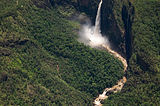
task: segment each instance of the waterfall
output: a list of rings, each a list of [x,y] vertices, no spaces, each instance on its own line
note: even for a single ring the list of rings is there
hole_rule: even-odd
[[[95,25],[94,32],[93,36],[97,37],[101,35],[100,32],[101,32],[100,29],[100,16],[101,14],[100,9],[101,11],[102,0],[101,1],[99,4],[99,5],[96,17]]]
[[[110,46],[109,43],[108,39],[104,36],[101,35],[100,26],[101,10],[102,0],[101,0],[99,4],[99,6],[97,12],[95,24],[95,26],[91,26],[91,25],[87,23],[82,26],[82,29],[79,33],[79,38],[78,40],[83,43],[92,47],[95,48],[101,45],[102,44],[108,44],[106,45]]]
[[[101,10],[102,0],[101,0],[99,4],[99,5],[96,17],[95,26],[93,30],[93,34],[89,37],[90,43],[88,44],[92,47],[95,47],[100,45],[103,44],[108,44],[109,45],[108,39],[104,37],[102,37],[100,29],[100,24]]]

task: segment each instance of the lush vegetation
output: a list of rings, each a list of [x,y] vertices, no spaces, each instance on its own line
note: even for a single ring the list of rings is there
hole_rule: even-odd
[[[94,4],[98,5],[98,1],[94,0],[90,5],[88,4],[90,10],[86,11],[87,2],[80,3],[80,0],[65,0],[67,1],[59,0],[18,0],[18,2],[15,0],[0,1],[0,90],[0,105],[48,105],[63,106],[67,105],[80,106],[88,106],[93,105],[93,99],[107,87],[111,87],[116,83],[118,79],[122,78],[123,72],[123,64],[105,51],[93,49],[81,43],[77,42],[77,36],[76,32],[79,30],[80,26],[78,22],[67,20],[68,19],[79,10],[89,13],[93,9],[95,12],[88,14],[91,16],[95,16],[96,12]],[[142,105],[143,106],[155,105],[156,106],[160,105],[160,60],[160,17],[159,13],[160,9],[160,4],[159,0],[112,0],[108,3],[112,4],[108,10],[112,16],[114,14],[118,26],[124,29],[124,24],[122,20],[122,7],[125,5],[129,12],[132,4],[134,8],[134,15],[130,16],[134,20],[132,24],[132,33],[134,38],[132,55],[129,61],[129,66],[126,75],[128,80],[121,92],[110,95],[108,99],[103,102],[104,106],[113,106],[118,105],[123,106],[127,105],[136,106]],[[78,5],[82,6],[79,9]],[[104,6],[106,1],[104,0]],[[91,17],[93,20],[95,17]]]
[[[133,48],[134,48],[132,56],[130,60],[128,74],[127,73],[128,79],[128,80],[121,92],[110,96],[107,100],[103,101],[106,106],[116,105],[123,106],[129,105],[140,106],[151,106],[151,105],[155,106],[159,106],[160,104],[160,52],[160,17],[159,19],[160,15],[159,13],[160,9],[160,1],[158,0],[135,0],[134,2],[130,0],[134,6],[135,8],[135,14],[132,29],[133,29],[134,41]]]
[[[68,105],[79,106],[77,105],[86,106],[93,105],[93,98],[106,87],[111,87],[116,83],[118,79],[122,78],[123,72],[123,66],[121,62],[115,58],[105,51],[101,51],[91,48],[80,43],[76,40],[78,36],[77,36],[76,32],[79,28],[79,23],[65,19],[75,12],[74,8],[69,11],[61,11],[65,9],[63,9],[57,5],[52,7],[50,2],[46,1],[32,0],[34,1],[22,0],[18,0],[18,6],[15,0],[6,1],[0,1],[0,90],[0,104],[5,105],[54,105],[63,106]]]

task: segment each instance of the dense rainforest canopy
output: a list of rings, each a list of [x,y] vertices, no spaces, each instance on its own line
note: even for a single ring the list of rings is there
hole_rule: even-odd
[[[107,87],[112,87],[125,73],[122,72],[123,68],[122,62],[115,58],[106,51],[95,49],[78,42],[77,39],[78,38],[77,31],[80,30],[80,22],[73,20],[71,20],[73,15],[82,13],[88,15],[91,19],[95,20],[96,11],[99,1],[97,0],[87,0],[89,1],[81,0],[1,0],[0,3],[0,90],[0,105],[34,105],[77,106],[92,106],[94,98]],[[128,105],[160,105],[160,35],[160,17],[159,13],[160,9],[160,4],[159,0],[113,0],[104,0],[104,4],[108,3],[113,5],[102,6],[109,9],[106,11],[110,14],[101,18],[104,19],[116,22],[120,30],[127,33],[126,25],[131,28],[129,37],[125,38],[133,38],[128,50],[124,51],[126,53],[130,53],[130,58],[128,58],[128,62],[129,66],[126,75],[128,80],[121,92],[111,95],[108,99],[103,101],[104,106],[119,105],[123,106]],[[122,10],[125,7],[132,24],[126,23]],[[108,34],[113,34],[113,40],[116,39],[116,35],[109,30],[105,29],[109,31]],[[135,12],[132,15],[130,12],[131,10]],[[108,28],[107,25],[103,28]],[[115,17],[113,19],[109,17]]]

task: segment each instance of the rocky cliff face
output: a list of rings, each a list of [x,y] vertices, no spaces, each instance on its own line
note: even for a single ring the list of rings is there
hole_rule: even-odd
[[[133,18],[132,18],[134,14],[134,8],[129,1],[124,4],[120,1],[108,0],[103,0],[101,12],[101,28],[102,34],[108,37],[110,42],[111,42],[111,45],[114,45],[110,48],[117,50],[115,51],[121,52],[120,54],[127,58],[127,62],[130,59],[132,52],[133,36],[131,32],[131,30]],[[91,17],[92,23],[94,24],[95,19],[99,1],[90,0],[86,1],[82,0],[79,0],[78,5],[80,8],[80,10],[84,12]],[[119,9],[119,11],[114,9]],[[125,54],[126,56],[123,55]]]
[[[132,28],[132,24],[134,17],[134,8],[129,1],[129,6],[128,7],[124,5],[123,4],[122,13],[122,19],[124,23],[125,31],[124,36],[125,34],[124,38],[125,36],[125,46],[126,52],[127,62],[129,62],[129,58],[130,59],[132,54],[133,40]]]
[[[132,3],[128,2],[122,3],[121,1],[107,0],[103,0],[101,12],[101,28],[102,34],[108,37],[110,42],[111,42],[111,45],[114,45],[110,48],[115,49],[115,50],[122,53],[119,53],[125,57],[123,54],[125,54],[128,62],[132,54],[133,38],[132,29],[132,25],[134,14],[134,7],[130,4]],[[90,0],[86,3],[82,2],[82,6],[86,8],[87,11],[83,11],[91,17],[93,25],[95,19],[97,8],[99,1],[94,2],[94,0]]]
[[[104,1],[102,7],[102,18],[101,22],[102,20],[101,24],[102,22],[101,30],[102,28],[102,33],[108,37],[110,42],[112,43],[110,44],[114,46],[110,47],[116,51],[121,52],[119,51],[123,52],[122,54],[120,53],[122,55],[126,52],[125,45],[124,32],[125,28],[124,30],[123,26],[120,26],[116,18],[117,17],[115,11],[114,12],[115,1],[109,0],[102,0]],[[119,48],[116,50],[115,49],[115,48]],[[120,7],[119,7],[120,9],[122,8]],[[120,20],[122,21],[121,18]]]
[[[122,55],[122,56],[127,58],[127,62],[130,59],[132,52],[133,34],[132,36],[131,30],[133,18],[132,18],[134,14],[134,9],[130,2],[125,2],[126,6],[122,1],[108,0],[103,0],[101,11],[101,28],[102,34],[108,37],[110,42],[111,42],[111,45],[114,45],[110,48],[115,49],[116,47],[116,51],[121,52],[120,54]],[[97,9],[99,4],[100,0],[79,0],[75,1],[73,0],[69,1],[69,0],[64,1],[56,0],[50,0],[51,4],[53,5],[57,4],[59,5],[66,6],[63,4],[67,3],[73,5],[77,11],[84,12],[91,18],[93,24],[94,24],[96,16]]]

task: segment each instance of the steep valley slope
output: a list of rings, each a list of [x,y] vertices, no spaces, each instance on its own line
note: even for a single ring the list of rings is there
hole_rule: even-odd
[[[93,25],[95,18],[98,4],[101,0],[4,0],[0,2],[0,105],[36,105],[71,106],[94,106],[93,102],[96,97],[103,92],[104,88],[109,88],[118,83],[116,82],[125,76],[127,80],[121,92],[114,93],[102,102],[103,106],[140,106],[138,105],[147,106],[153,105],[157,106],[160,105],[160,25],[160,0],[103,0],[101,15],[102,14],[101,22],[102,34],[108,36],[111,43],[113,43],[113,49],[117,48],[126,55],[128,67],[126,73],[123,72],[123,63],[109,53],[103,50],[98,50],[85,45],[77,41],[77,31],[80,30],[80,22],[71,20],[73,15],[81,14],[85,14],[91,18]]]

